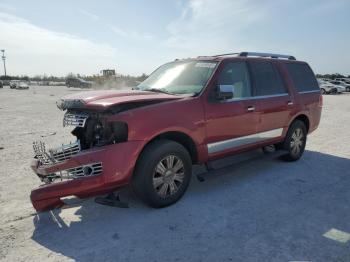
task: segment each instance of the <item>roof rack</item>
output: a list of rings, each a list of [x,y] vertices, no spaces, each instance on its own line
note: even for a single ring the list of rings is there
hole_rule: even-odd
[[[226,53],[224,54],[214,55],[213,57],[225,56],[234,55],[238,55],[241,53]]]
[[[293,56],[289,55],[276,54],[270,53],[250,52],[242,52],[238,53],[228,53],[224,54],[214,55],[214,57],[224,56],[235,55],[242,57],[264,57],[278,59],[278,58],[282,58],[290,60],[295,60],[297,59]]]
[[[250,52],[249,52],[242,52],[238,55],[244,57],[254,56],[257,57],[267,57],[274,58],[279,59],[277,58],[282,58],[290,60],[295,60],[297,59],[293,56],[289,55],[285,55],[269,53]]]

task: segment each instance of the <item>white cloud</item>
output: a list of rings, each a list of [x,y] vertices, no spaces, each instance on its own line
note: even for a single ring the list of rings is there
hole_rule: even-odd
[[[90,74],[99,72],[102,68],[113,66],[117,59],[117,50],[109,45],[105,44],[96,43],[86,39],[72,35],[48,30],[44,28],[37,26],[24,19],[4,13],[0,13],[0,41],[2,49],[6,49],[8,74],[26,74],[30,75],[37,74],[50,74],[63,75],[70,72]]]
[[[232,43],[239,33],[251,24],[265,17],[265,9],[260,3],[249,0],[241,0],[237,1],[223,0],[219,3],[215,0],[190,0],[183,10],[181,17],[169,24],[167,28],[170,35],[165,44],[171,47],[196,50],[228,50],[237,49]]]
[[[100,19],[98,15],[97,17],[97,15],[90,12],[84,9],[79,9],[78,11],[82,14],[86,16],[90,19],[94,21],[98,21]]]

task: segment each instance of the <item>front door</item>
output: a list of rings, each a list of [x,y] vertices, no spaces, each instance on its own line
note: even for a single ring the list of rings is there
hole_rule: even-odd
[[[210,99],[205,104],[205,108],[207,140],[206,141],[208,150],[209,158],[219,157],[226,154],[251,144],[254,143],[255,134],[257,131],[258,117],[256,100],[252,99],[252,94],[251,83],[247,65],[245,61],[228,61],[220,66],[214,86],[211,87]],[[215,93],[217,89],[220,85],[228,86],[232,86],[233,94],[233,99],[221,100],[216,98]]]

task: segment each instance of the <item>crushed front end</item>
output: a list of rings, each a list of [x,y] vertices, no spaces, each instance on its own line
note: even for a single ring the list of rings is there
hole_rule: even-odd
[[[70,126],[74,128],[72,132],[76,139],[73,143],[65,144],[53,149],[47,149],[44,142],[39,141],[33,142],[33,147],[35,156],[32,162],[31,167],[43,183],[40,187],[31,192],[31,200],[34,207],[38,212],[60,207],[65,203],[60,199],[72,195],[82,198],[107,193],[127,184],[130,179],[142,141],[128,141],[128,128],[126,123],[117,121],[109,122],[110,112],[100,112],[75,108],[64,108],[67,110],[64,116],[63,122],[63,126]]]

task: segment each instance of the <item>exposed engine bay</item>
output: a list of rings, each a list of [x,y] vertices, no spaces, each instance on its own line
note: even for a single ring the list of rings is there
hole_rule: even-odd
[[[95,113],[79,111],[74,111],[68,110],[65,115],[63,122],[64,126],[75,126],[72,133],[80,142],[81,150],[88,149],[97,146],[102,146],[127,141],[128,135],[128,125],[124,122],[107,122],[106,117],[104,117],[103,113]]]
[[[166,101],[166,99],[151,100],[143,101],[134,101],[126,103],[113,105],[108,107],[92,108],[88,108],[83,100],[79,99],[60,99],[56,104],[59,109],[65,112],[63,119],[63,127],[73,127],[71,134],[76,137],[75,141],[68,144],[63,144],[59,147],[46,149],[45,143],[41,141],[37,141],[33,142],[36,163],[33,168],[38,171],[38,167],[50,169],[53,166],[67,162],[79,155],[82,151],[94,148],[128,141],[128,124],[123,121],[111,121],[112,116],[121,112]],[[44,183],[60,182],[61,181],[101,175],[103,171],[103,163],[98,159],[85,163],[78,163],[72,167],[70,166],[66,168],[52,169],[48,173],[44,173],[35,172]]]

